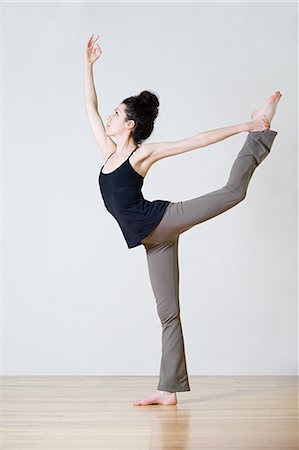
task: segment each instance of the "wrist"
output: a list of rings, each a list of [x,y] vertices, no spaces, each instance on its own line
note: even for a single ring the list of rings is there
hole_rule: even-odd
[[[250,132],[252,127],[251,122],[245,122],[243,123],[242,123],[239,125],[241,133],[242,132],[246,131]]]

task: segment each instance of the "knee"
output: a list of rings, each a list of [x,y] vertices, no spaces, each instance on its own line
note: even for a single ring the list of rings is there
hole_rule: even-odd
[[[158,314],[162,324],[168,324],[174,321],[179,320],[180,314],[180,309],[176,307],[176,308],[170,310],[164,311],[163,311],[160,309],[158,309]]]
[[[247,192],[247,188],[245,187],[240,186],[236,187],[230,184],[227,184],[226,187],[233,196],[233,200],[234,204],[237,204],[245,199]]]
[[[246,196],[246,192],[247,194],[246,190],[242,191],[241,191],[237,193],[237,203],[238,203],[244,200]]]

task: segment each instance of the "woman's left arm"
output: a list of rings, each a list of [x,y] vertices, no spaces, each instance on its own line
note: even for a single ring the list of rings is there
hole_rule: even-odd
[[[245,131],[251,131],[252,122],[246,122],[237,125],[225,127],[203,132],[189,138],[176,141],[172,141],[166,142],[145,144],[144,147],[146,147],[148,157],[152,163],[164,158],[176,155],[200,148],[218,142],[238,133]]]

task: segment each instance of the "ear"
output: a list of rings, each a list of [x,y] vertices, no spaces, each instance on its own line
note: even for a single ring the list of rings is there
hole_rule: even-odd
[[[127,122],[128,126],[129,130],[130,130],[132,131],[135,126],[136,125],[134,120],[130,120]]]

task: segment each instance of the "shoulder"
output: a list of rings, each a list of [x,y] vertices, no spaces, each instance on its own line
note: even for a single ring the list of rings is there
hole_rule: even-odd
[[[138,163],[142,163],[150,158],[150,151],[149,144],[141,144],[131,155],[130,160],[135,162]]]
[[[158,143],[148,143],[140,146],[136,152],[136,161],[145,161],[150,165],[162,158],[162,153],[166,146],[170,144],[169,142],[160,142]]]
[[[144,177],[145,177],[147,173],[154,161],[152,160],[151,155],[151,144],[141,144],[131,156],[130,159],[134,169],[138,172]]]

